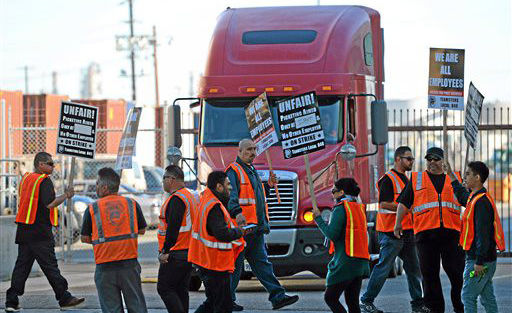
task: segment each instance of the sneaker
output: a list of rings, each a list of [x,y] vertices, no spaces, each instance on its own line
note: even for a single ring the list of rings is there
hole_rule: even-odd
[[[20,312],[21,308],[19,305],[6,305],[5,310],[5,312]]]
[[[233,301],[233,306],[232,311],[243,311],[244,309],[244,307],[234,302]]]
[[[272,308],[273,310],[277,310],[289,305],[290,305],[298,301],[299,297],[298,295],[292,296],[284,295],[284,297],[280,300],[278,302],[274,303]]]
[[[432,313],[433,311],[424,305],[420,305],[412,308],[412,313]]]
[[[62,310],[75,307],[79,305],[85,301],[85,298],[82,298],[72,297],[65,303],[60,305],[61,310]]]
[[[361,302],[360,304],[360,308],[362,313],[384,313],[383,311],[379,309],[372,303],[365,302]]]

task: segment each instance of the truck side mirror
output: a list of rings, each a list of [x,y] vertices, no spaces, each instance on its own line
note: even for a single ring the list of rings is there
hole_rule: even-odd
[[[387,105],[384,100],[375,100],[371,102],[371,127],[372,143],[375,145],[383,145],[387,144],[388,140],[388,122]]]
[[[167,107],[167,130],[166,134],[168,139],[168,146],[174,146],[180,148],[182,144],[181,129],[181,113],[180,106],[176,105],[172,105]]]

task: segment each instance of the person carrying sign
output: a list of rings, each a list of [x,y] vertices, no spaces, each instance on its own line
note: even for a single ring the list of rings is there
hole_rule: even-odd
[[[233,303],[236,299],[235,292],[238,285],[245,257],[249,263],[254,274],[269,293],[269,300],[275,310],[294,303],[298,300],[298,295],[290,296],[285,294],[285,290],[275,276],[272,265],[268,260],[265,244],[264,237],[270,230],[269,225],[268,208],[266,202],[266,194],[278,183],[276,175],[271,172],[268,182],[263,183],[252,163],[256,156],[256,147],[253,141],[249,139],[244,139],[239,142],[239,151],[237,159],[227,167],[226,172],[233,188],[231,192],[228,207],[231,217],[236,218],[237,223],[242,226],[249,224],[257,225],[256,230],[245,237],[247,244],[246,248],[238,257],[232,279],[231,287]],[[234,303],[234,311],[242,311],[243,307]]]
[[[329,224],[324,221],[318,208],[313,209],[315,221],[321,231],[331,242],[331,247],[334,246],[334,255],[329,264],[326,279],[327,287],[324,296],[325,301],[333,313],[346,313],[345,309],[339,301],[341,294],[345,292],[345,298],[349,313],[360,313],[359,296],[363,277],[367,277],[370,273],[369,266],[369,259],[366,214],[365,205],[356,202],[360,191],[357,182],[352,178],[341,178],[333,184],[332,194],[336,204],[332,212]]]
[[[143,235],[147,225],[140,206],[134,199],[117,195],[120,183],[120,176],[111,168],[106,167],[99,170],[96,185],[96,190],[99,200],[89,205],[88,210],[84,211],[81,242],[92,244],[96,266],[94,278],[102,312],[123,312],[123,298],[129,313],[143,313],[147,311],[144,295],[142,291],[140,275],[141,269],[137,259],[138,255],[138,235]]]
[[[405,187],[409,180],[405,173],[411,170],[414,163],[414,158],[410,148],[406,146],[402,146],[395,149],[394,160],[394,167],[379,179],[377,187],[379,192],[379,207],[377,215],[377,223],[376,227],[380,246],[379,261],[372,270],[366,291],[361,298],[361,312],[374,313],[382,312],[373,303],[383,286],[395,261],[395,258],[399,256],[403,261],[403,265],[406,273],[411,299],[412,313],[423,312],[423,302],[421,282],[421,275],[418,256],[413,229],[412,218],[412,214],[408,213],[402,221],[403,235],[400,239],[396,238],[393,233],[395,222],[398,203],[396,201],[401,192]]]
[[[424,172],[412,172],[410,180],[398,198],[397,216],[394,228],[394,235],[400,239],[403,235],[402,221],[408,212],[412,212],[414,233],[416,237],[421,271],[424,281],[424,298],[425,304],[432,312],[441,313],[445,312],[445,305],[440,278],[440,262],[451,283],[451,299],[455,313],[465,312],[461,301],[462,277],[464,266],[464,254],[458,245],[461,227],[460,210],[460,205],[454,195],[451,184],[452,179],[445,174],[443,168],[444,151],[437,147],[431,147],[426,151],[427,168]]]
[[[184,180],[184,174],[181,168],[175,165],[170,165],[165,170],[163,177],[163,189],[170,194],[162,206],[159,217],[160,221],[157,234],[159,246],[159,258],[160,265],[158,273],[158,277],[157,290],[166,307],[168,312],[179,313],[186,313],[189,309],[189,286],[192,268],[187,259],[192,227],[192,220],[191,216],[195,213],[199,202],[195,193],[185,187]]]
[[[462,294],[462,299],[465,313],[477,313],[477,299],[480,295],[481,302],[487,313],[497,313],[498,309],[492,281],[496,268],[497,253],[496,248],[501,251],[505,251],[504,233],[494,201],[483,185],[489,174],[489,169],[482,161],[469,162],[465,177],[465,182],[471,193],[457,181],[449,163],[445,163],[447,173],[451,178],[456,197],[461,204],[466,207],[462,217],[462,230],[459,243],[466,252],[466,256]]]
[[[40,152],[35,155],[34,162],[35,171],[24,175],[19,186],[19,204],[16,218],[17,228],[15,241],[18,246],[18,255],[12,275],[11,285],[6,293],[5,312],[17,312],[21,310],[18,297],[24,294],[25,284],[35,260],[37,261],[55,293],[56,298],[59,303],[60,307],[64,309],[74,307],[82,303],[85,299],[72,296],[68,290],[68,283],[59,270],[55,253],[55,244],[51,226],[57,226],[58,218],[57,206],[74,195],[74,188],[68,188],[65,193],[56,197],[54,187],[49,175],[53,172],[55,165],[51,155],[45,152]]]

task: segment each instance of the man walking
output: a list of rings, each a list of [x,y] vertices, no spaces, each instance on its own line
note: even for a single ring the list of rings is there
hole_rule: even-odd
[[[25,283],[36,259],[55,293],[59,306],[63,309],[74,307],[82,303],[85,299],[72,296],[68,290],[68,283],[59,271],[54,248],[55,244],[51,226],[58,226],[58,215],[57,206],[75,194],[73,188],[66,189],[65,193],[56,197],[54,187],[50,177],[54,169],[54,162],[51,155],[45,152],[40,152],[35,155],[34,162],[34,172],[29,172],[24,175],[20,183],[18,197],[19,201],[18,210],[16,218],[17,228],[15,241],[18,246],[18,255],[12,275],[11,285],[6,293],[5,312],[17,312],[21,311],[18,296],[24,295]]]
[[[135,200],[117,195],[120,183],[120,176],[111,168],[103,168],[98,171],[98,178],[96,184],[96,190],[99,200],[89,205],[89,209],[84,212],[81,236],[82,243],[92,243],[96,266],[94,279],[102,312],[106,313],[123,311],[123,298],[129,313],[143,313],[147,312],[144,296],[142,292],[140,275],[141,267],[137,260],[138,254],[138,245],[137,236],[145,233],[145,229],[147,225],[139,204]]]
[[[220,171],[215,171],[209,174],[207,181],[207,187],[201,197],[198,209],[193,219],[192,232],[189,249],[188,260],[198,266],[205,288],[207,299],[197,311],[217,313],[232,313],[232,305],[230,279],[235,266],[235,260],[244,247],[243,235],[244,231],[234,223],[224,205],[228,202],[231,186],[226,174]]]
[[[188,313],[189,307],[189,285],[192,268],[187,259],[192,225],[191,215],[195,213],[198,205],[198,200],[193,192],[185,187],[184,180],[184,174],[181,168],[175,165],[170,165],[165,170],[163,178],[163,189],[170,194],[162,206],[159,217],[160,221],[157,234],[159,246],[159,258],[160,265],[158,273],[158,277],[157,290],[169,313]]]
[[[471,193],[457,181],[453,172],[448,162],[446,162],[447,173],[451,178],[456,197],[462,205],[466,207],[462,219],[462,231],[459,243],[466,252],[466,256],[463,287],[461,295],[465,313],[477,313],[477,300],[479,296],[486,313],[498,313],[498,308],[492,280],[495,273],[497,256],[496,250],[505,251],[505,237],[496,206],[493,199],[483,185],[489,174],[489,169],[483,162],[475,161],[468,164],[468,169],[465,174],[465,182],[467,187],[473,191]]]
[[[274,275],[272,265],[268,260],[264,238],[264,234],[268,234],[270,230],[269,226],[268,209],[265,195],[269,193],[270,189],[276,186],[278,182],[275,174],[271,173],[267,183],[263,184],[257,172],[252,163],[256,156],[256,147],[253,141],[249,139],[242,139],[239,144],[239,152],[236,161],[229,165],[226,172],[233,188],[230,195],[228,209],[232,217],[241,225],[253,224],[257,226],[256,230],[245,237],[247,245],[236,261],[236,265],[231,284],[233,303],[236,299],[235,292],[239,282],[244,258],[248,261],[254,274],[269,293],[269,299],[274,310],[297,302],[298,296],[290,296],[285,294],[285,290]],[[242,311],[243,307],[234,302],[234,311]]]
[[[411,299],[412,313],[418,313],[423,312],[423,303],[421,283],[421,275],[416,245],[413,231],[412,214],[408,212],[402,221],[403,236],[399,239],[395,237],[393,233],[395,222],[398,203],[396,201],[398,197],[409,181],[405,173],[411,170],[414,163],[414,158],[410,148],[406,146],[401,146],[396,149],[394,155],[394,167],[378,180],[379,200],[379,207],[377,215],[377,228],[380,247],[379,262],[373,269],[370,276],[366,291],[361,298],[361,311],[368,313],[383,313],[374,304],[375,299],[381,290],[398,255],[403,261],[403,265],[406,273]]]
[[[460,205],[455,198],[452,186],[452,179],[445,174],[443,168],[444,151],[436,146],[428,149],[425,157],[427,161],[427,170],[423,172],[413,172],[410,180],[398,199],[399,204],[394,229],[394,233],[397,238],[403,237],[403,230],[402,221],[408,211],[413,213],[413,227],[416,237],[421,271],[424,281],[424,298],[425,304],[431,312],[440,313],[445,312],[445,306],[440,278],[440,262],[451,283],[451,299],[455,313],[465,312],[461,301],[462,277],[464,266],[464,256],[462,250],[458,245],[461,225],[460,212]]]

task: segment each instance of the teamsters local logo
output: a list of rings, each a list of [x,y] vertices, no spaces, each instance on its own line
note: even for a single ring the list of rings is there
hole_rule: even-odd
[[[117,202],[112,202],[114,203],[109,203],[107,206],[107,219],[109,223],[110,224],[116,227],[118,227],[122,225],[124,216],[123,217],[121,204]]]

